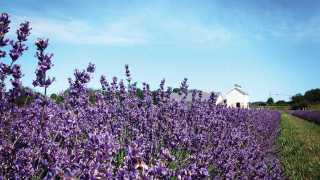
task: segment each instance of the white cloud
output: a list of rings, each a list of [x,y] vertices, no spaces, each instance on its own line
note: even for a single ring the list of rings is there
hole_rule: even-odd
[[[170,20],[170,21],[162,23],[162,31],[169,36],[169,38],[173,39],[177,42],[179,42],[197,44],[223,45],[228,43],[231,42],[232,38],[234,38],[232,32],[228,29],[222,26],[218,25],[212,26],[208,26],[194,22],[185,22],[177,20]]]
[[[141,32],[134,30],[130,29],[129,24],[115,24],[98,26],[94,26],[84,21],[73,19],[58,19],[35,17],[14,17],[14,21],[21,22],[27,20],[31,22],[32,30],[32,37],[47,37],[55,41],[57,41],[75,44],[104,44],[108,45],[115,44],[121,45],[126,44],[142,44],[147,42],[146,36]]]
[[[133,17],[121,19],[120,21],[114,22],[109,22],[98,26],[82,20],[70,18],[63,19],[42,17],[29,17],[13,16],[13,24],[27,20],[31,22],[33,38],[42,37],[50,38],[52,41],[76,44],[124,45],[156,44],[178,44],[182,43],[197,44],[223,44],[229,42],[232,37],[231,32],[222,26],[208,27],[195,23],[188,23],[177,20],[170,20],[170,22],[158,21],[152,21],[147,17]]]
[[[256,30],[256,34],[265,38],[271,37],[281,39],[289,40],[298,42],[303,41],[315,41],[320,42],[320,15],[318,14],[311,17],[306,18],[302,20],[298,19],[293,14],[287,15],[283,14],[277,15],[273,15],[270,13],[269,17],[265,19],[271,19],[274,21],[259,22],[260,27]]]

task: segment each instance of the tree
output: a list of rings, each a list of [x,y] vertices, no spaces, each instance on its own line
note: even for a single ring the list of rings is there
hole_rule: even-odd
[[[53,94],[51,94],[50,98],[54,100],[55,102],[59,104],[60,103],[64,102],[64,100],[63,96],[55,94],[54,92]]]
[[[139,88],[137,88],[136,93],[137,97],[140,97],[138,98],[143,99],[144,97],[143,90],[142,90]]]
[[[21,87],[19,95],[15,98],[15,104],[19,106],[23,106],[29,104],[34,101],[34,99],[37,93],[34,92],[31,88],[27,87]]]
[[[280,100],[278,101],[274,104],[281,106],[288,105],[288,103],[287,102],[283,100]]]
[[[274,102],[273,98],[271,97],[269,98],[268,99],[266,103],[269,105],[273,104]]]
[[[320,103],[320,89],[312,89],[310,90],[305,92],[304,96],[305,100],[309,102],[310,103]]]
[[[266,106],[267,104],[266,103],[261,101],[256,101],[258,102],[254,102],[250,103],[250,108],[252,106],[253,107]]]
[[[294,95],[291,99],[292,99],[291,104],[291,109],[295,110],[299,109],[303,109],[308,107],[308,103],[303,95],[299,93],[299,94]]]
[[[179,93],[180,92],[180,88],[173,88],[173,93]]]
[[[304,96],[301,94],[299,93],[297,94],[293,96],[292,95],[291,101],[292,99],[292,103],[300,103],[304,101],[305,101]]]

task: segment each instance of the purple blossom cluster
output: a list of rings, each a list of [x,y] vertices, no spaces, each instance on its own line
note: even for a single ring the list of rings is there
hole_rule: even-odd
[[[320,124],[320,111],[316,111],[302,110],[295,110],[297,111],[293,111],[292,114],[293,115],[306,120]]]
[[[30,30],[31,30],[29,22],[25,22],[21,23],[17,31],[16,32],[17,36],[17,40],[11,40],[8,38],[6,38],[6,34],[8,33],[10,28],[9,26],[11,22],[7,13],[1,13],[0,16],[0,59],[6,57],[7,53],[4,49],[6,46],[11,45],[11,47],[9,51],[9,55],[11,59],[11,64],[6,64],[0,61],[0,111],[4,111],[6,105],[7,105],[6,101],[14,102],[16,97],[20,95],[21,82],[22,74],[20,65],[14,63],[24,54],[22,53],[28,49],[25,43],[27,40],[27,38],[30,34]],[[10,81],[13,88],[8,92],[6,92],[5,85],[5,80],[9,77],[11,77]],[[10,98],[5,98],[6,94],[9,94]]]
[[[58,103],[50,99],[46,100],[46,108],[42,112],[38,110],[43,108],[43,98],[39,97],[29,104],[22,106],[17,106],[8,100],[13,97],[4,90],[5,86],[3,82],[3,94],[1,102],[5,102],[4,107],[1,111],[0,122],[0,179],[29,179],[33,178],[46,179],[279,179],[283,177],[281,164],[274,154],[273,149],[279,130],[280,115],[277,111],[248,109],[235,109],[215,105],[216,95],[212,94],[209,100],[202,99],[202,93],[198,91],[193,92],[192,102],[186,102],[184,98],[180,101],[169,98],[172,92],[171,88],[165,88],[165,80],[161,81],[157,91],[151,91],[149,84],[143,83],[143,97],[137,96],[137,84],[132,82],[129,66],[125,65],[125,72],[127,84],[115,77],[109,79],[105,76],[101,76],[100,81],[102,87],[100,91],[90,92],[87,86],[96,68],[91,62],[85,70],[75,70],[73,79],[69,79],[69,89],[64,95],[64,103]],[[39,61],[34,84],[41,87],[48,87],[52,81],[46,78],[46,71],[51,68],[51,56],[44,53],[48,40],[39,40],[36,44],[38,50],[37,57]],[[15,78],[21,78],[20,66],[13,66],[10,71],[6,74],[6,68],[1,68],[1,75],[11,74]],[[2,14],[0,20],[0,31],[6,33],[7,14]],[[181,92],[183,96],[187,96],[188,90],[187,78],[181,84]],[[94,102],[89,99],[94,95]]]
[[[45,39],[38,39],[36,43],[35,44],[37,48],[37,51],[36,56],[38,59],[38,67],[36,70],[36,80],[33,81],[33,86],[45,87],[46,88],[50,86],[54,80],[54,78],[51,78],[47,77],[47,71],[50,70],[53,65],[51,60],[53,56],[53,54],[48,54],[44,52],[48,45],[48,39],[44,40]]]

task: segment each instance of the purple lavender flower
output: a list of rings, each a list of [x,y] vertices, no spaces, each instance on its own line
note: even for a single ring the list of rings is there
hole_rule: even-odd
[[[297,110],[292,112],[292,115],[299,117],[303,119],[305,119],[312,122],[320,124],[320,112],[318,111],[302,110]]]
[[[10,23],[9,16],[7,13],[2,13],[0,16],[0,48],[1,48],[7,45],[9,41],[10,40],[5,38],[5,34],[9,32],[10,27],[9,26]],[[6,52],[0,49],[0,58],[4,58],[6,54]]]
[[[37,48],[37,50],[41,52],[42,50],[42,52],[46,49],[48,45],[49,39],[41,39],[39,38],[35,44]]]
[[[87,68],[87,72],[92,73],[95,71],[95,65],[90,62]]]
[[[29,22],[25,22],[20,24],[20,28],[17,31],[17,37],[20,42],[25,41],[27,41],[27,38],[30,34],[30,29],[31,31],[30,24]]]
[[[179,94],[181,95],[183,92],[183,96],[182,100],[185,100],[188,94],[188,91],[187,78],[184,78],[184,79],[181,84]]]
[[[0,72],[1,76],[0,77],[1,81],[4,81],[5,77],[9,74],[10,74],[11,70],[9,66],[10,65],[5,64],[2,62],[0,62]]]
[[[18,41],[17,42],[11,41],[10,43],[12,47],[12,49],[11,49],[9,54],[13,62],[15,62],[21,55],[22,57],[23,52],[28,49],[27,48],[25,45]]]
[[[37,47],[38,52],[37,50],[36,56],[38,59],[38,66],[36,72],[36,78],[33,82],[34,87],[35,86],[44,87],[46,88],[50,86],[55,79],[47,77],[47,71],[50,70],[53,65],[51,60],[53,56],[53,54],[47,54],[43,51],[47,48],[49,39],[43,40],[45,39],[38,39],[36,43],[35,44]]]
[[[8,43],[9,41],[10,40],[5,38],[5,34],[8,32],[9,28],[9,24],[10,22],[8,18],[8,15],[3,13],[2,15],[1,13],[0,20],[0,48],[5,47]],[[6,56],[6,52],[0,49],[0,58],[4,58]]]
[[[100,83],[102,87],[103,90],[107,90],[109,88],[109,84],[105,76],[103,74],[100,78]]]
[[[1,31],[0,37],[3,37],[5,33],[6,35],[7,31],[8,33],[10,28],[9,25],[10,24],[9,15],[7,13],[1,13],[0,18],[0,33]]]
[[[126,76],[128,81],[130,82],[131,81],[131,77],[130,73],[129,66],[127,63],[125,66],[125,74]]]
[[[6,52],[5,51],[1,51],[0,49],[0,58],[4,58],[6,56]]]
[[[11,73],[14,78],[19,79],[22,77],[21,66],[16,64],[14,64],[11,70]]]
[[[21,83],[22,74],[20,65],[14,64],[11,70],[11,73],[13,77],[13,80],[11,80],[12,85],[14,89],[19,89],[21,87],[22,81]]]
[[[93,73],[95,69],[95,65],[91,63],[90,62],[86,70],[79,71],[81,70],[76,69],[74,73],[75,80],[73,82],[70,78],[69,81],[69,86],[70,84],[69,92],[68,101],[71,106],[75,108],[82,108],[86,107],[89,103],[88,91],[86,85],[90,80],[90,73]],[[76,110],[77,113],[80,111]]]
[[[138,98],[135,93],[137,88],[135,83],[130,84],[131,78],[129,67],[126,65],[126,76],[128,83],[113,76],[110,85],[105,76],[101,76],[100,81],[103,91],[93,91],[87,86],[96,67],[91,63],[83,70],[75,70],[73,79],[69,79],[69,90],[58,95],[63,101],[59,103],[53,100],[43,101],[44,95],[28,92],[34,99],[32,103],[17,107],[13,102],[14,98],[19,96],[22,76],[21,67],[16,64],[7,65],[0,62],[0,77],[3,82],[8,75],[12,76],[11,82],[14,88],[6,90],[1,83],[0,100],[0,179],[28,179],[41,176],[45,179],[166,179],[174,178],[185,179],[277,179],[284,178],[280,161],[271,154],[279,132],[280,113],[268,110],[246,109],[234,109],[215,105],[216,94],[212,93],[209,100],[202,100],[202,94],[196,90],[192,91],[192,104],[185,102],[188,91],[187,78],[181,84],[181,91],[184,97],[179,101],[170,99],[172,88],[165,89],[165,80],[160,81],[159,90],[153,91],[148,83],[143,83],[143,98]],[[52,55],[44,52],[48,45],[48,40],[40,39],[36,42],[38,63],[34,85],[46,88],[52,83],[53,79],[47,77],[47,72],[52,66]],[[13,43],[15,51],[11,51],[12,61],[21,56],[19,43],[27,39],[29,29],[29,24],[22,25],[18,34],[18,42]],[[1,14],[0,19],[0,31],[6,33],[8,21],[7,15]]]
[[[1,96],[0,97],[1,101],[7,101],[4,99],[5,89],[5,85],[4,81],[8,76],[12,75],[13,79],[10,79],[13,88],[9,90],[9,102],[13,103],[16,97],[20,96],[21,79],[22,75],[20,66],[15,64],[14,64],[27,48],[27,47],[24,43],[27,39],[30,34],[31,29],[29,26],[29,22],[21,23],[20,27],[17,31],[17,41],[13,41],[9,41],[9,39],[5,39],[4,35],[8,32],[9,28],[9,24],[10,22],[8,14],[2,13],[0,17],[0,48],[6,46],[10,42],[11,48],[9,53],[11,60],[11,65],[6,65],[1,62],[0,73],[0,92]],[[4,58],[6,55],[5,51],[0,50],[0,58]],[[10,109],[13,109],[12,105]],[[4,106],[0,105],[2,109],[2,107]]]
[[[17,37],[18,41],[14,42],[15,41],[11,41],[10,43],[12,47],[9,54],[13,62],[17,60],[21,55],[22,57],[23,52],[28,49],[26,45],[22,42],[27,41],[27,37],[30,35],[30,31],[31,29],[29,26],[29,22],[25,22],[20,24],[20,28],[18,29],[16,33],[17,33]]]

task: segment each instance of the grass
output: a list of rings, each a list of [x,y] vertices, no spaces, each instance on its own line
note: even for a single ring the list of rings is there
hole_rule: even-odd
[[[310,109],[312,110],[316,110],[320,111],[320,104],[314,104],[312,105],[311,105]]]
[[[280,158],[285,171],[286,177],[290,179],[320,179],[320,126],[316,124],[297,118],[286,113],[283,113],[281,123],[281,134],[279,138],[277,143],[281,150],[280,154]]]
[[[259,106],[252,105],[249,107],[254,108],[268,108],[268,109],[281,111],[290,110],[291,106],[290,108],[290,105],[275,105]],[[310,104],[308,107],[309,111],[310,110],[320,111],[320,103],[316,104]]]
[[[267,106],[264,106],[267,108],[273,110],[289,110],[290,108],[290,106],[288,105],[271,105]]]

